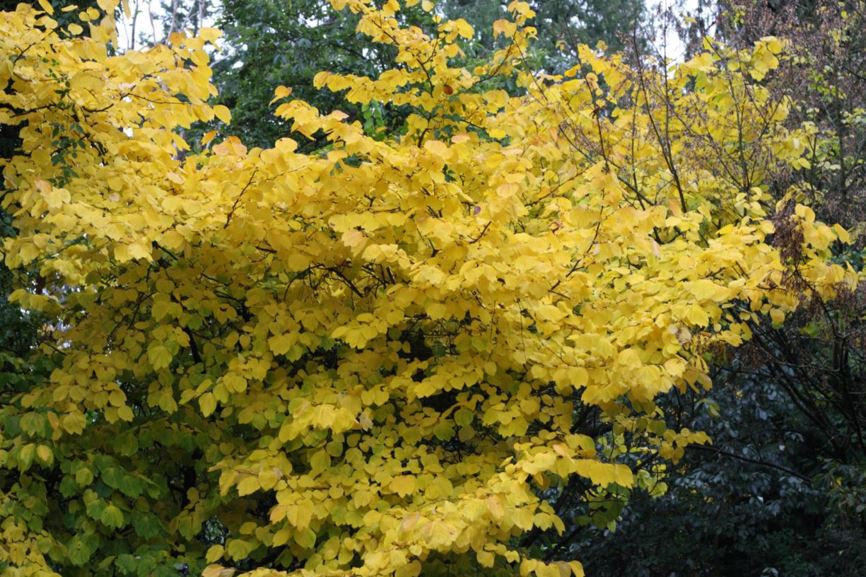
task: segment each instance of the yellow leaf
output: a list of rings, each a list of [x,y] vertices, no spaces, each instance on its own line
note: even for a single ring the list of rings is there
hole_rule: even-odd
[[[483,567],[488,568],[492,568],[495,563],[495,557],[493,553],[486,551],[478,551],[476,554],[477,562]]]
[[[390,489],[402,497],[405,497],[415,492],[416,486],[416,480],[414,476],[406,475],[393,477],[390,483]]]
[[[417,577],[421,573],[422,569],[422,565],[419,561],[415,560],[399,568],[395,572],[395,577]]]
[[[134,419],[134,415],[130,407],[124,405],[117,409],[117,414],[120,419],[126,422],[130,422]]]
[[[46,181],[42,180],[37,180],[35,184],[50,209],[56,209],[60,207],[64,204],[70,202],[71,198],[70,193],[66,190],[62,188],[56,188]]]
[[[241,157],[245,155],[247,151],[247,149],[236,136],[229,136],[220,144],[213,146],[212,151],[219,156],[236,156]]]
[[[241,496],[245,496],[253,493],[259,490],[260,486],[259,479],[254,476],[247,476],[238,483],[237,487],[238,495]]]
[[[296,336],[292,334],[285,334],[283,335],[276,335],[268,339],[268,346],[273,353],[277,355],[282,355],[289,351],[296,342]]]
[[[448,161],[452,157],[452,152],[446,143],[436,140],[429,140],[424,143],[425,149],[444,161]]]
[[[206,561],[209,563],[213,563],[218,560],[221,559],[224,553],[224,548],[220,544],[211,546],[207,551],[206,556]],[[206,572],[209,568],[205,569]]]
[[[470,24],[465,20],[461,18],[454,21],[455,26],[457,33],[461,36],[466,39],[471,39],[474,34],[474,30]]]
[[[292,88],[284,86],[278,86],[275,90],[274,97],[269,103],[271,105],[278,101],[288,97],[292,94]]]
[[[205,133],[202,137],[200,142],[204,146],[208,145],[217,135],[217,130],[212,130]]]
[[[310,465],[312,472],[316,473],[324,471],[330,467],[331,461],[330,455],[325,450],[321,450],[314,453],[310,460]]]
[[[217,565],[208,565],[202,572],[202,577],[232,577],[237,570],[233,568],[227,568]]]
[[[280,472],[272,468],[261,470],[258,476],[259,483],[262,489],[269,490],[273,488],[277,483],[281,476]]]
[[[231,119],[231,114],[229,110],[226,106],[222,105],[217,105],[213,107],[213,111],[216,117],[224,123],[228,124]]]
[[[785,319],[785,315],[783,311],[777,308],[770,309],[770,316],[774,327],[779,327],[783,324]]]
[[[38,445],[36,448],[36,457],[45,464],[50,465],[53,461],[53,452],[48,446],[44,445]]]
[[[494,519],[498,521],[503,520],[505,513],[501,500],[498,496],[494,495],[487,498],[486,501],[487,507],[491,514]]]
[[[202,395],[199,399],[199,405],[203,416],[207,417],[211,415],[216,408],[216,400],[213,394],[209,392]]]

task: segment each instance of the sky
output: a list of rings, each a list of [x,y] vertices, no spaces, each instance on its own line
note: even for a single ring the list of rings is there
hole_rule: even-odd
[[[694,13],[698,8],[698,0],[646,0],[648,14],[653,14],[656,10],[660,8],[664,11],[670,8],[676,13],[680,14],[687,13]],[[685,55],[685,46],[675,30],[669,28],[665,36],[665,41],[668,57],[676,61],[682,61]]]

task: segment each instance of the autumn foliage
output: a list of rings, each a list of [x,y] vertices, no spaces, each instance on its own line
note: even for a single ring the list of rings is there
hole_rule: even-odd
[[[184,128],[230,118],[227,108],[213,107],[206,45],[218,37],[211,30],[142,51],[114,52],[114,6],[107,0],[60,28],[49,13],[24,5],[0,15],[0,122],[20,127],[21,151],[5,163],[2,208],[13,215],[17,235],[3,246],[6,265],[21,270],[20,306],[46,318],[38,354],[51,356],[54,369],[0,390],[0,561],[12,575],[176,575],[180,563],[211,577],[249,571],[256,575],[414,576],[479,570],[553,577],[584,574],[579,560],[550,562],[519,539],[530,532],[562,533],[567,523],[556,506],[564,497],[594,502],[603,519],[605,494],[664,490],[665,464],[707,435],[670,426],[656,400],[672,389],[708,389],[707,359],[717,350],[749,339],[748,322],[765,314],[778,323],[799,304],[788,287],[793,271],[825,297],[857,281],[855,273],[827,260],[832,243],[846,240],[846,231],[817,223],[812,210],[787,199],[780,206],[800,245],[796,254],[783,253],[772,243],[776,221],[764,179],[776,167],[803,168],[806,137],[783,126],[789,103],[773,100],[760,81],[776,67],[783,42],[767,37],[745,52],[708,42],[704,53],[678,66],[604,58],[585,46],[575,67],[558,77],[525,69],[523,56],[533,34],[530,9],[518,1],[494,28],[502,47],[481,67],[461,67],[461,44],[474,33],[465,21],[442,21],[432,31],[403,26],[397,1],[331,0],[335,7],[361,13],[359,31],[397,50],[399,66],[372,79],[321,72],[316,83],[357,103],[375,101],[407,114],[402,131],[372,134],[341,112],[323,115],[282,86],[275,91],[275,114],[292,122],[294,139],[320,137],[328,144],[306,155],[289,135],[268,149],[247,149],[223,124],[194,144],[184,141]]]

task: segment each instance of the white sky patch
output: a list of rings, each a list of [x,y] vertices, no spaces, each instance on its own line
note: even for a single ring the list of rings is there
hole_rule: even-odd
[[[129,0],[130,16],[122,14],[118,21],[118,36],[121,47],[124,51],[141,48],[165,42],[164,24],[163,18],[167,15],[160,0]],[[215,0],[210,8],[213,12],[205,18],[202,27],[213,27],[220,13],[222,4],[219,0]],[[280,0],[287,2],[292,0]]]
[[[118,22],[118,36],[122,50],[131,50],[142,47],[142,39],[146,38],[148,44],[156,44],[162,41],[161,34],[162,28],[160,19],[163,13],[158,0],[133,0],[129,2],[130,16],[122,14]]]
[[[658,52],[674,62],[680,62],[684,60],[686,53],[686,46],[671,23],[667,23],[663,21],[656,21],[652,23],[657,32],[657,43],[656,48]],[[699,0],[646,0],[646,18],[655,18],[659,11],[664,12],[672,11],[680,19],[687,14],[695,15],[699,8]]]

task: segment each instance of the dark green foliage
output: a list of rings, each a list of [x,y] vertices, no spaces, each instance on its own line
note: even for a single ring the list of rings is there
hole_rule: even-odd
[[[23,368],[23,361],[34,341],[36,332],[35,322],[24,315],[18,307],[8,302],[8,297],[13,289],[13,276],[3,263],[2,252],[0,252],[0,389],[12,386],[18,380],[17,375]],[[15,127],[3,124],[0,128],[0,159],[10,158],[19,144],[18,132]],[[0,210],[0,243],[6,238],[14,234],[14,230],[11,226],[9,215]],[[0,10],[8,10],[11,3],[4,1],[0,6]],[[0,199],[4,190],[2,178],[0,178]]]
[[[863,523],[838,506],[833,494],[839,472],[826,462],[826,450],[819,434],[786,394],[771,381],[747,377],[744,371],[727,371],[717,376],[718,385],[707,400],[697,404],[686,398],[671,399],[685,425],[707,431],[714,439],[712,447],[693,447],[671,472],[668,494],[655,499],[643,494],[633,495],[614,533],[586,527],[570,546],[584,558],[587,574],[599,577],[626,575],[645,576],[745,577],[754,576],[817,577],[827,575],[858,577],[866,563],[866,534]],[[707,407],[719,414],[711,418]]]
[[[579,44],[594,46],[603,41],[611,51],[618,51],[627,47],[640,27],[645,8],[643,0],[536,0],[532,3],[537,14],[534,24],[538,30],[538,38],[535,48],[542,56],[542,67],[555,72],[560,72],[574,65],[577,52],[576,49]]]
[[[361,120],[371,119],[373,112],[350,106],[338,95],[313,87],[313,77],[321,70],[375,76],[392,64],[393,51],[381,45],[371,49],[363,36],[355,32],[356,17],[347,11],[335,13],[326,2],[287,0],[226,0],[218,25],[224,32],[224,51],[215,58],[215,80],[220,92],[220,101],[232,110],[232,122],[228,132],[241,136],[245,142],[258,146],[266,146],[289,134],[287,123],[273,117],[273,110],[269,103],[277,86],[283,85],[293,88],[293,97],[305,100],[326,113],[337,108]]]
[[[600,42],[605,43],[611,51],[623,50],[628,45],[636,29],[641,28],[641,20],[645,13],[644,0],[529,0],[536,15],[532,22],[538,33],[533,49],[545,69],[556,70],[573,66],[578,44],[595,46]],[[442,10],[448,18],[464,18],[475,27],[479,44],[489,49],[492,44],[491,28],[494,21],[504,16],[506,3],[500,0],[444,0],[440,4]]]

